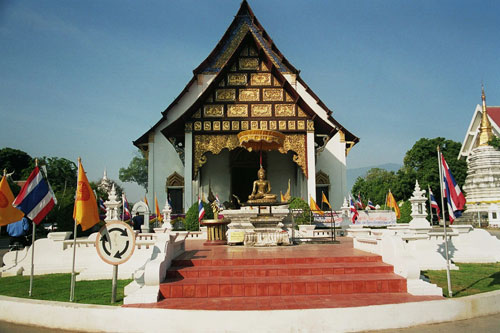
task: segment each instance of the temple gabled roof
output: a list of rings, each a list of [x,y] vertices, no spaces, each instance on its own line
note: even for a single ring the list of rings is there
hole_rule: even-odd
[[[478,104],[475,109],[468,129],[466,134],[459,154],[458,159],[467,159],[471,152],[478,144],[479,130],[481,123],[482,109],[481,105]],[[498,137],[500,136],[500,106],[487,106],[486,108],[488,117],[491,123],[492,127],[492,131],[495,136]]]
[[[322,132],[332,136],[340,130],[343,134],[343,138],[347,144],[346,151],[350,150],[360,139],[347,130],[332,117],[332,112],[307,85],[299,75],[299,71],[285,58],[256,18],[246,0],[243,0],[236,16],[223,36],[209,55],[193,72],[194,76],[179,95],[162,113],[162,117],[156,124],[133,143],[139,148],[148,142],[149,134],[162,124],[168,125],[162,129],[162,133],[167,137],[168,132],[174,128],[179,129],[182,122],[188,119],[207,97],[206,93],[214,88],[221,80],[222,75],[229,71],[228,64],[235,59],[236,54],[244,41],[251,37],[259,51],[259,55],[265,59],[274,75],[281,82],[284,89],[292,94],[296,103],[302,106],[303,110],[312,117],[319,128],[322,128]],[[184,111],[180,115],[177,111],[172,114],[173,108],[177,109],[179,105],[187,101],[186,95],[192,93],[202,85],[199,81],[201,74],[210,76],[211,83],[201,91],[197,91],[197,99],[188,105],[183,104]],[[297,83],[293,87],[284,75],[291,75]],[[296,89],[300,84],[301,92]],[[312,99],[315,105],[310,105]],[[304,100],[309,100],[308,104]]]
[[[253,35],[276,67],[282,72],[288,72],[298,74],[298,70],[294,68],[282,54],[256,18],[247,1],[243,0],[237,13],[234,19],[221,39],[213,50],[209,55],[193,72],[194,74],[207,73],[217,73],[222,69],[243,39],[248,30]]]

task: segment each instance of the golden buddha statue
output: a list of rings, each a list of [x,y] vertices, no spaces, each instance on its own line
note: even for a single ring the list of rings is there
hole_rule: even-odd
[[[253,189],[251,194],[248,198],[248,203],[252,204],[253,203],[272,203],[276,202],[276,195],[271,193],[271,187],[270,183],[266,178],[266,174],[265,170],[261,167],[258,171],[258,179],[253,182]]]

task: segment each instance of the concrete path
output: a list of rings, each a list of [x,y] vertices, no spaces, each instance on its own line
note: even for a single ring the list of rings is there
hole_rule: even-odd
[[[368,331],[366,332],[387,333],[416,333],[420,332],[433,333],[467,333],[471,332],[492,333],[500,332],[500,314],[496,315],[486,316],[467,320],[443,323],[427,325],[422,325],[404,329],[379,330],[377,331]]]

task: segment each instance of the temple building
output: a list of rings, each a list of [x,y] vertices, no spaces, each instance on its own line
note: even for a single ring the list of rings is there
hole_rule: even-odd
[[[499,134],[497,120],[500,120],[500,107],[486,107],[486,97],[483,88],[482,93],[482,105],[477,108],[464,141],[459,158],[466,157],[468,166],[467,175],[463,189],[466,195],[466,213],[459,219],[459,223],[479,223],[489,221],[490,225],[498,227],[500,220],[500,151],[487,143],[495,136]]]
[[[186,211],[200,196],[207,197],[209,190],[218,195],[221,201],[232,201],[235,195],[245,202],[252,190],[252,182],[256,180],[260,161],[267,171],[267,178],[272,185],[272,193],[286,192],[290,182],[291,195],[306,199],[320,197],[323,191],[335,208],[340,207],[347,192],[346,171],[346,160],[349,150],[360,140],[333,118],[332,112],[300,77],[299,72],[282,54],[257,19],[246,1],[243,1],[234,19],[221,39],[205,60],[193,71],[194,75],[179,95],[162,113],[158,122],[133,143],[144,152],[148,160],[148,195],[152,198],[155,193],[161,203],[169,195],[174,212]],[[284,135],[284,144],[279,150],[263,152],[261,161],[258,153],[242,148],[236,135],[244,130],[278,131]]]

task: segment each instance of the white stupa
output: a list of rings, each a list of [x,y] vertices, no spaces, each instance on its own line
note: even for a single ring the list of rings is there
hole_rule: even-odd
[[[466,180],[463,188],[466,194],[466,214],[464,214],[464,219],[468,215],[471,217],[476,216],[480,213],[487,213],[491,216],[499,215],[496,212],[500,203],[500,151],[487,144],[493,137],[492,128],[486,112],[486,104],[484,88],[482,90],[482,114],[479,139],[479,145],[473,149],[467,160],[468,164],[468,168]],[[495,214],[492,214],[492,210],[495,210]]]

